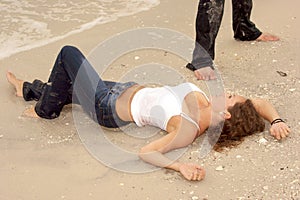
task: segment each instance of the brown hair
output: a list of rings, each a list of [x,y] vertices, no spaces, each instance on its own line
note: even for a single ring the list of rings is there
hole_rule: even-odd
[[[253,104],[249,98],[245,102],[241,103],[237,103],[233,106],[227,109],[231,113],[231,118],[224,121],[224,123],[221,134],[215,146],[215,151],[222,151],[226,147],[232,147],[236,146],[241,143],[244,139],[244,137],[263,131],[265,127],[265,123],[262,118],[257,112]]]

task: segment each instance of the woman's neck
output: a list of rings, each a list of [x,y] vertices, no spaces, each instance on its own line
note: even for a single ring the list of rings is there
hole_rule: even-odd
[[[203,134],[209,127],[211,123],[212,114],[212,110],[210,105],[204,108],[200,109],[200,113],[199,113],[200,115],[198,125],[199,123],[200,130],[199,135]]]

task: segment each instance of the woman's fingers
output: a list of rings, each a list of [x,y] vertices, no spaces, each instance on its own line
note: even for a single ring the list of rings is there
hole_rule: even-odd
[[[280,128],[279,132],[282,139],[285,138],[286,138],[287,134],[286,136],[286,130],[285,130],[282,128]]]
[[[276,124],[275,124],[271,126],[270,131],[271,135],[275,137],[275,138],[279,140],[282,139],[286,138],[289,134],[291,131],[290,129],[285,123],[281,122]]]
[[[180,171],[184,177],[188,180],[199,181],[203,179],[204,179],[205,175],[205,171],[199,166],[194,164],[184,164],[184,166]]]
[[[199,181],[203,179],[205,175],[205,173],[203,169],[202,168],[198,168],[196,167],[193,172],[193,176],[192,180],[197,181]]]

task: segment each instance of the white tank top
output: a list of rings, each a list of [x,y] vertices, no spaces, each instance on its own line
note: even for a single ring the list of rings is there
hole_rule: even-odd
[[[198,130],[199,128],[198,123],[194,122],[189,116],[182,112],[182,104],[186,95],[192,92],[196,91],[201,93],[209,100],[205,93],[201,90],[195,85],[191,83],[184,83],[173,87],[168,86],[153,88],[144,88],[138,91],[134,96],[131,103],[131,112],[135,123],[139,126],[152,125],[160,128],[166,130],[169,119],[174,116],[180,115],[197,126]]]

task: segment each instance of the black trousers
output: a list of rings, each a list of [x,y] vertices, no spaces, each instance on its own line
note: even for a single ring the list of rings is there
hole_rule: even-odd
[[[196,43],[193,55],[192,65],[194,66],[194,70],[202,67],[211,66],[207,64],[212,63],[205,55],[199,48],[203,48],[208,54],[212,60],[215,58],[215,40],[217,36],[222,19],[223,15],[224,8],[224,4],[225,0],[199,0],[198,10],[197,14],[196,23]],[[255,25],[250,19],[251,12],[252,8],[252,0],[232,0],[232,26],[234,34],[234,38],[238,40],[245,41],[249,41],[257,39],[262,33]]]

